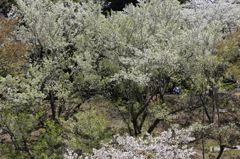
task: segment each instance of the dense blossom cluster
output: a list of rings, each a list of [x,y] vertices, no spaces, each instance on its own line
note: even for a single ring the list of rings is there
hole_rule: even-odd
[[[189,2],[184,5],[182,10],[181,11],[184,16],[185,20],[189,22],[193,22],[197,25],[201,25],[206,24],[210,22],[213,22],[215,26],[225,32],[235,32],[240,23],[240,20],[238,16],[235,16],[240,14],[240,5],[239,0],[190,0]]]
[[[102,144],[102,148],[97,150],[98,149],[93,149],[93,155],[87,154],[83,157],[84,156],[78,157],[81,158],[119,158],[119,159],[126,158],[133,159],[156,158],[164,158],[173,159],[177,158],[182,159],[189,159],[191,155],[194,155],[195,153],[192,148],[187,148],[187,144],[195,139],[192,137],[190,137],[193,128],[191,127],[187,129],[178,129],[178,125],[174,125],[172,128],[167,131],[162,132],[160,136],[154,137],[148,134],[147,137],[141,138],[142,137],[137,138],[127,135],[124,136],[116,135],[114,137],[110,142],[106,144]],[[65,159],[70,159],[77,156],[73,151],[69,150],[67,154],[64,155]]]

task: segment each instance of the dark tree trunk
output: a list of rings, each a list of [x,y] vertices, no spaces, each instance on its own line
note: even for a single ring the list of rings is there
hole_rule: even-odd
[[[215,114],[216,110],[217,105],[216,107],[217,97],[217,90],[218,89],[214,88],[214,86],[212,86],[213,91],[212,92],[212,124],[215,120],[215,115],[216,113]]]
[[[154,123],[149,127],[147,132],[148,132],[150,135],[155,128],[156,128],[159,123],[160,122],[166,120],[164,118],[160,119],[159,118],[155,119]],[[181,108],[176,110],[175,110],[167,114],[169,115],[176,114],[178,112],[180,112],[188,108]],[[198,108],[197,106],[196,109]]]
[[[202,151],[203,159],[205,159],[205,146],[204,142],[205,140],[204,135],[204,131],[202,131],[202,148],[203,150]]]
[[[14,135],[11,131],[7,125],[5,125],[6,129],[5,129],[10,136],[12,143],[14,144],[15,150],[20,150],[21,149],[19,145],[18,144],[17,140],[16,140]]]
[[[154,122],[149,128],[147,132],[150,134],[152,133],[152,132],[159,123],[160,121],[164,121],[164,119],[156,119]]]
[[[141,132],[138,125],[137,119],[136,118],[132,120],[133,125],[134,129],[134,132],[135,136],[139,136],[137,135],[141,134]]]
[[[201,134],[202,132],[202,151],[203,159],[205,159],[205,142],[204,144],[205,140],[204,135],[204,131],[203,128]],[[205,109],[203,106],[202,113],[202,126],[205,122],[205,118],[204,115],[205,117],[204,113],[204,109]]]
[[[50,103],[52,112],[52,119],[55,120],[56,118],[56,108],[54,96],[54,93],[51,89],[49,92]]]
[[[206,106],[206,99],[203,97],[207,95],[206,94],[202,95],[204,94],[200,94],[200,98],[204,109],[204,111],[208,119],[209,123],[211,123],[212,119],[210,116]]]
[[[221,145],[220,148],[220,150],[218,155],[216,159],[220,159],[222,155],[225,148],[236,149],[237,149],[237,147],[233,147],[224,145]]]
[[[30,150],[27,145],[27,142],[25,138],[23,136],[23,139],[25,150],[28,154],[30,158],[30,159],[34,159],[34,156]]]
[[[226,146],[224,145],[222,145],[221,144],[219,153],[216,159],[220,159],[220,157],[221,157]]]
[[[145,111],[142,117],[141,122],[139,128],[141,131],[146,118],[148,115],[147,111]]]

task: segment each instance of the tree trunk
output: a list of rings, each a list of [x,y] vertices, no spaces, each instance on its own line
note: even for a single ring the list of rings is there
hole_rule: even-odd
[[[148,115],[147,111],[145,111],[142,117],[141,122],[139,126],[139,128],[141,131],[146,118]]]
[[[25,138],[23,137],[22,136],[23,140],[25,149],[26,152],[27,150],[27,152],[30,157],[30,159],[34,159],[34,156],[30,150],[27,145],[27,142]]]
[[[213,123],[215,121],[215,117],[216,105],[216,90],[212,84],[212,90],[209,90],[209,95],[212,101],[211,100],[212,108],[212,114],[210,123]]]
[[[204,96],[206,96],[206,94],[202,95],[204,94],[200,94],[200,98],[204,109],[203,108],[203,113],[204,111],[207,116],[209,123],[211,123],[212,118],[210,116],[207,109],[206,104],[206,99],[205,101]]]
[[[202,148],[203,152],[202,150],[203,158],[204,159],[205,159],[205,147],[204,142],[205,140],[204,135],[204,131],[202,128]],[[204,110],[206,108],[203,108],[202,113],[202,124],[204,124],[205,123]]]
[[[160,99],[162,103],[166,102],[164,100],[164,96],[165,92],[164,94],[165,89],[160,89]]]
[[[54,92],[51,90],[49,92],[50,103],[52,112],[52,119],[55,120],[56,118],[56,109],[54,96]]]
[[[221,144],[219,153],[216,159],[220,159],[220,157],[221,157],[226,146],[224,145],[222,145]]]
[[[18,144],[17,140],[16,140],[14,135],[11,131],[7,125],[5,125],[6,129],[5,129],[10,136],[10,138],[13,144],[14,144],[15,150],[20,150],[21,149],[19,145]]]
[[[132,122],[134,130],[134,135],[137,136],[142,133],[141,132],[141,131],[138,125],[138,121],[136,120],[139,119],[133,116]]]
[[[160,121],[164,121],[164,119],[156,119],[152,125],[151,125],[147,131],[150,135],[152,132],[159,123]]]

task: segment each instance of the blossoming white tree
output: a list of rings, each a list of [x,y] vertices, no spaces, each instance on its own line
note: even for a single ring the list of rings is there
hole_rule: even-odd
[[[195,154],[192,148],[188,148],[187,144],[195,139],[192,137],[190,137],[193,128],[191,127],[187,129],[179,129],[177,124],[172,127],[172,128],[167,131],[162,132],[160,136],[156,137],[152,137],[151,135],[148,135],[143,138],[141,137],[135,138],[131,136],[125,135],[126,136],[115,135],[113,139],[107,144],[102,144],[102,148],[97,150],[98,149],[93,150],[94,155],[88,154],[83,155],[85,156],[80,156],[79,158],[94,158],[98,159],[103,158],[132,158],[137,159],[142,158],[140,159],[149,158],[166,158],[173,159],[177,158],[182,159],[190,159],[191,156]],[[65,159],[69,159],[72,157],[78,158],[77,155],[69,150],[69,154],[66,153],[64,156]]]
[[[154,96],[160,94],[161,101],[162,100],[172,75],[180,71],[182,68],[178,62],[182,60],[180,54],[185,31],[181,29],[183,21],[180,12],[180,6],[178,2],[166,0],[161,2],[154,0],[149,3],[140,2],[139,7],[135,7],[132,5],[127,6],[124,10],[124,12],[113,13],[108,19],[112,25],[112,30],[110,35],[112,38],[111,46],[116,47],[113,60],[118,66],[118,71],[111,76],[111,82],[114,83],[115,90],[121,98],[118,98],[116,104],[125,105],[120,107],[125,107],[126,115],[124,118],[129,128],[134,130],[134,132],[129,131],[130,135],[132,132],[136,136],[140,134],[145,123],[146,116],[149,114],[148,107]]]
[[[9,126],[16,134],[12,131],[8,131],[10,135],[24,139],[13,139],[16,148],[23,147],[31,158],[40,153],[34,144],[30,144],[25,136],[40,123],[30,114],[34,112],[43,120],[42,114],[47,114],[43,106],[47,106],[45,99],[51,107],[51,117],[50,122],[44,121],[45,126],[54,130],[45,129],[41,132],[46,132],[44,142],[42,150],[52,146],[63,151],[66,147],[61,142],[61,136],[56,136],[65,130],[59,124],[61,116],[66,120],[73,119],[82,103],[97,94],[105,95],[114,101],[128,127],[130,135],[139,136],[142,132],[144,127],[148,128],[145,121],[150,112],[149,107],[154,97],[159,94],[162,101],[167,86],[170,81],[174,81],[172,75],[181,75],[179,80],[191,79],[194,86],[199,90],[213,88],[217,88],[222,79],[217,77],[217,71],[221,63],[214,54],[214,48],[227,32],[233,31],[235,26],[239,26],[239,3],[228,3],[206,2],[199,4],[192,2],[182,6],[175,0],[152,0],[148,2],[141,1],[138,7],[130,5],[122,12],[113,13],[108,17],[101,15],[101,5],[90,2],[75,3],[69,0],[53,3],[49,0],[36,1],[30,0],[18,0],[19,7],[15,9],[15,17],[21,17],[21,23],[15,33],[17,39],[33,45],[35,50],[28,55],[29,61],[25,67],[25,74],[15,77],[1,78],[1,88],[6,90],[9,86],[14,87],[11,96],[0,105],[5,111],[0,120],[5,123],[5,127]],[[94,151],[96,157],[110,155],[121,155],[141,157],[149,155],[153,157],[158,156],[173,157],[177,153],[178,157],[187,158],[193,153],[187,149],[183,150],[178,148],[180,141],[190,142],[189,138],[182,136],[187,130],[180,131],[181,141],[178,140],[178,130],[174,130],[174,134],[170,130],[158,138],[150,137],[146,140],[138,139],[131,137],[116,137],[117,145],[107,144],[102,149]],[[157,108],[159,115],[154,123],[150,132],[154,129],[159,121],[169,114]],[[213,102],[213,110],[208,119],[213,123],[216,104]],[[53,158],[53,151],[43,154]],[[75,141],[76,134],[70,135],[73,139],[68,141]],[[52,141],[57,143],[47,143],[48,139]],[[24,146],[18,146],[16,141]],[[13,115],[8,115],[10,110]],[[157,146],[162,147],[161,151]],[[18,124],[20,120],[23,124]],[[96,135],[96,140],[100,136]],[[30,150],[35,148],[35,152]],[[72,129],[76,128],[74,124]]]
[[[219,110],[220,100],[219,102],[218,91],[222,85],[224,77],[226,77],[224,70],[229,64],[228,63],[227,58],[223,59],[217,50],[218,44],[225,39],[227,34],[232,34],[230,33],[236,32],[237,28],[240,24],[239,14],[240,12],[240,6],[238,1],[212,0],[213,1],[205,0],[192,0],[184,6],[183,10],[181,11],[184,16],[186,26],[189,30],[189,40],[191,44],[185,46],[191,46],[186,53],[188,61],[184,63],[191,67],[186,75],[191,77],[193,83],[194,89],[198,91],[202,104],[203,113],[202,118],[202,123],[205,123],[205,114],[207,117],[207,122],[212,123],[218,121],[218,127],[220,130],[224,126],[219,123],[220,119]],[[205,158],[204,147],[204,131],[202,131],[203,154],[203,158]],[[218,112],[218,117],[216,120],[216,112]],[[221,156],[219,153],[219,157]]]
[[[96,66],[98,56],[96,52],[101,50],[101,38],[97,38],[102,24],[106,21],[105,17],[101,14],[100,5],[93,3],[82,3],[84,4],[75,3],[69,0],[64,2],[61,1],[54,4],[49,0],[43,2],[41,1],[21,0],[17,2],[19,7],[16,11],[16,16],[22,17],[22,24],[16,33],[17,34],[17,38],[32,44],[36,48],[33,52],[29,54],[30,64],[33,68],[44,74],[41,85],[41,90],[46,94],[51,106],[53,119],[60,117],[63,110],[65,109],[66,103],[80,94],[81,98],[75,106],[82,102],[91,97],[91,93],[97,92],[102,84],[101,79]],[[55,99],[62,102],[60,104],[56,104]],[[74,107],[68,108],[70,112],[73,111]],[[105,34],[102,29],[102,36]]]

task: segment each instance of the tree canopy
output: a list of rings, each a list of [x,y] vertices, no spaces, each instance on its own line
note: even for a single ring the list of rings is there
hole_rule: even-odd
[[[219,90],[224,91],[223,84],[228,74],[227,70],[229,61],[219,56],[219,49],[224,38],[231,33],[234,38],[240,22],[238,15],[240,14],[240,4],[227,1],[190,1],[185,4],[181,4],[176,0],[152,0],[148,2],[142,1],[137,4],[129,4],[122,10],[117,12],[111,11],[111,16],[102,15],[102,4],[91,1],[75,2],[70,0],[60,1],[42,0],[38,1],[28,0],[17,0],[17,7],[13,7],[14,17],[18,19],[19,23],[13,19],[2,21],[0,31],[0,50],[11,65],[8,72],[20,69],[21,73],[14,75],[7,73],[1,78],[0,88],[4,93],[4,98],[0,103],[1,119],[1,130],[7,133],[11,141],[0,147],[3,154],[8,158],[28,157],[33,158],[62,158],[67,152],[78,155],[92,156],[88,153],[94,152],[97,158],[105,158],[100,154],[118,156],[124,151],[129,156],[140,155],[140,157],[163,156],[179,154],[189,156],[193,154],[191,149],[178,147],[182,144],[187,144],[191,141],[189,137],[193,131],[198,131],[204,140],[205,130],[210,130],[214,126],[218,130],[227,131],[227,126],[220,123],[219,107],[220,99],[218,95]],[[171,128],[168,133],[163,132],[160,138],[169,143],[154,142],[159,138],[141,139],[145,131],[152,135],[160,122],[168,122],[173,114],[180,112],[188,112],[196,109],[201,109],[203,114],[201,120],[202,124],[201,129],[187,129]],[[87,103],[94,100],[109,101],[109,105],[119,114],[127,132],[131,136],[138,137],[136,141],[130,136],[116,138],[117,146],[111,142],[101,147],[101,143],[110,138],[111,132],[103,112],[96,112],[97,106]],[[172,84],[180,86],[181,94],[178,99],[183,104],[178,107],[172,107],[166,99],[167,88]],[[166,146],[163,152],[158,149],[156,153],[150,153],[153,149],[149,146],[150,142],[154,146]],[[149,151],[135,151],[136,147],[148,147]],[[200,101],[197,107],[191,99],[192,95]],[[121,1],[105,1],[112,7]],[[128,145],[121,145],[122,140],[133,141]],[[118,154],[112,154],[110,150],[116,150]],[[124,5],[131,1],[124,1]],[[27,52],[28,46],[32,49]],[[91,150],[96,147],[100,150]],[[230,130],[235,130],[233,125]]]

